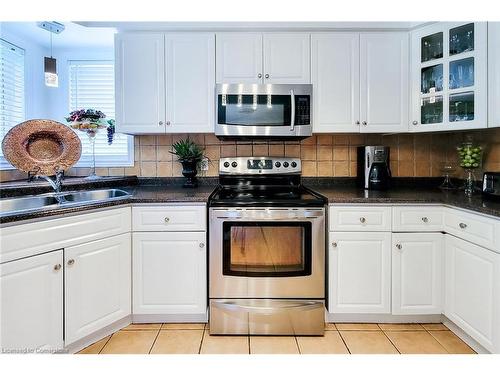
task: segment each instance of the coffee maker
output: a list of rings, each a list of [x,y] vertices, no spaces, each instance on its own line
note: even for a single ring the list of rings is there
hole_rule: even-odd
[[[358,184],[365,189],[376,190],[384,190],[388,188],[390,184],[391,174],[389,163],[390,148],[385,146],[362,146],[358,148],[358,156],[357,154],[358,165],[357,172]]]

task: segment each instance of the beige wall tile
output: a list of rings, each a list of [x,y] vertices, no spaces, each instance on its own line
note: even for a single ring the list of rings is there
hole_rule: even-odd
[[[316,152],[316,146],[306,146],[302,145],[301,148],[301,156],[300,156],[302,161],[306,161],[307,160],[311,161],[315,161],[317,157]]]
[[[173,154],[170,153],[172,150],[171,146],[159,145],[161,146],[157,146],[156,152],[157,156],[156,161],[172,161],[173,159]]]
[[[284,156],[285,152],[285,148],[284,144],[270,144],[269,147],[269,156],[282,157]]]
[[[357,162],[350,162],[350,177],[356,177],[357,175]]]
[[[95,173],[99,176],[108,176],[109,174],[109,168],[101,167],[97,167]],[[79,168],[79,176],[81,172],[82,173],[81,176],[88,176],[91,172],[92,169],[90,168]]]
[[[333,149],[333,160],[336,161],[342,161],[349,160],[349,148],[346,146],[334,146]]]
[[[398,166],[399,168],[399,172],[398,172],[400,177],[412,177],[415,175],[414,168],[414,163],[409,161],[400,161]]]
[[[317,176],[317,163],[314,161],[306,161],[302,162],[302,175],[308,177],[313,177]]]
[[[123,176],[125,175],[125,171],[123,167],[111,167],[113,168],[109,168],[108,173],[111,176]]]
[[[143,146],[147,146],[156,145],[156,136],[152,135],[142,135],[138,137],[140,141],[140,145]]]
[[[128,167],[124,168],[124,172],[126,176],[139,176],[140,174],[140,163],[136,163],[133,167]]]
[[[415,165],[415,176],[420,177],[425,177],[430,175],[431,171],[431,165],[428,161],[424,161],[420,162],[417,158]]]
[[[156,339],[153,347],[151,350],[151,354],[197,354],[198,355],[204,330],[162,330]]]
[[[397,354],[398,351],[382,331],[340,331],[340,334],[344,340],[351,354]]]
[[[140,159],[142,162],[147,161],[157,161],[156,148],[155,146],[141,146],[140,149]]]
[[[247,336],[210,336],[208,330],[205,329],[200,354],[249,354],[249,345]]]
[[[302,140],[300,142],[301,145],[316,145],[317,143],[317,137],[316,135],[312,135],[312,136]]]
[[[157,174],[156,167],[156,162],[141,162],[141,176],[146,177],[156,177],[156,172]]]
[[[317,135],[317,144],[320,145],[332,145],[333,143],[333,136],[330,134],[321,134]]]
[[[218,145],[210,145],[205,147],[204,153],[206,157],[207,157],[211,160],[219,160],[221,155],[220,148],[220,146]]]
[[[285,144],[285,156],[288,157],[300,157],[301,153],[300,149],[301,147],[302,146],[298,145]]]
[[[348,145],[349,143],[349,134],[334,134],[333,137],[333,144],[336,145]]]
[[[317,149],[317,160],[324,161],[322,160],[329,161],[333,160],[333,150],[331,145],[327,145],[329,146],[318,146]]]
[[[250,336],[250,354],[299,354],[299,350],[294,336]]]
[[[266,144],[264,144],[256,145],[254,143],[253,147],[253,151],[252,149],[253,154],[251,155],[256,156],[268,156],[269,154],[269,146]]]
[[[447,352],[442,345],[427,332],[425,331],[386,331],[385,333],[401,354],[446,354]]]
[[[77,354],[99,354],[102,349],[108,341],[109,340],[111,336],[108,336],[104,338],[87,347],[76,353]]]
[[[236,156],[236,145],[222,145],[220,150],[221,158],[224,157],[232,157]]]
[[[475,354],[475,351],[473,350],[458,337],[450,331],[430,331],[430,334],[445,348],[448,353],[453,354]]]
[[[157,165],[157,176],[160,177],[171,177],[172,175],[173,167],[173,163],[171,162],[158,162]]]
[[[349,134],[349,144],[353,146],[360,146],[365,144],[365,139],[364,134]]]
[[[168,145],[172,145],[172,135],[168,134],[170,135],[161,135],[157,136],[157,145],[163,145],[161,146]]]
[[[320,176],[324,177],[327,176],[332,176],[333,174],[333,162],[329,161],[321,161],[317,162],[317,175]]]
[[[251,144],[248,145],[244,144],[239,144],[236,146],[237,156],[252,156],[253,149]]]
[[[344,177],[349,176],[349,170],[350,166],[348,161],[343,161],[345,162],[334,162],[334,176],[339,177]]]
[[[299,348],[301,354],[348,354],[348,351],[340,335],[337,331],[326,331],[323,337],[310,337],[298,336],[296,337]]]
[[[141,330],[139,331],[119,331],[113,334],[109,341],[108,341],[100,353],[104,354],[148,354],[158,333],[158,330]]]
[[[177,177],[182,177],[182,164],[178,161],[174,161],[172,164],[172,176]]]
[[[413,144],[410,144],[406,145],[400,145],[399,148],[399,160],[402,161],[412,161],[413,163],[414,157],[414,153]]]
[[[208,133],[206,134],[205,135],[205,144],[208,145],[217,145],[221,143],[219,139],[213,134]]]

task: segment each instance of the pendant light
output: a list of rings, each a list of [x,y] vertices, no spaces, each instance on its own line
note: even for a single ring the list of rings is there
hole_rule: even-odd
[[[38,26],[50,32],[50,57],[44,57],[44,67],[45,85],[49,87],[58,87],[57,63],[55,58],[52,57],[53,46],[52,41],[52,34],[59,34],[63,31],[65,27],[61,24],[56,22],[51,22],[46,21],[42,22],[38,22]]]

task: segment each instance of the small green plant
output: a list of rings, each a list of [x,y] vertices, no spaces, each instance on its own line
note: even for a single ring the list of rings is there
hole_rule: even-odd
[[[198,145],[194,142],[188,138],[187,139],[181,140],[173,144],[172,147],[173,151],[169,152],[177,156],[179,161],[183,162],[184,161],[192,162],[196,161],[198,162],[202,160],[204,156],[203,153],[204,150]]]

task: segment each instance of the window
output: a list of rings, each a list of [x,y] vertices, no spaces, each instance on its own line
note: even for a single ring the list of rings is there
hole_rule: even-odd
[[[11,128],[25,120],[25,87],[24,60],[25,52],[23,49],[9,43],[0,38],[0,127],[0,142]],[[12,167],[4,158],[0,147],[0,169],[7,169]]]
[[[69,111],[85,108],[94,108],[100,110],[105,113],[108,119],[115,119],[114,90],[114,61],[81,61],[69,60]],[[114,139],[112,145],[108,145],[106,130],[102,130],[97,134],[95,143],[96,161],[96,165],[105,167],[110,166],[129,166],[133,165],[134,156],[133,149],[133,137],[128,135],[115,133]],[[84,132],[76,131],[82,142],[82,157],[76,166],[89,166],[91,161],[91,155],[92,151],[90,143],[87,136]]]

